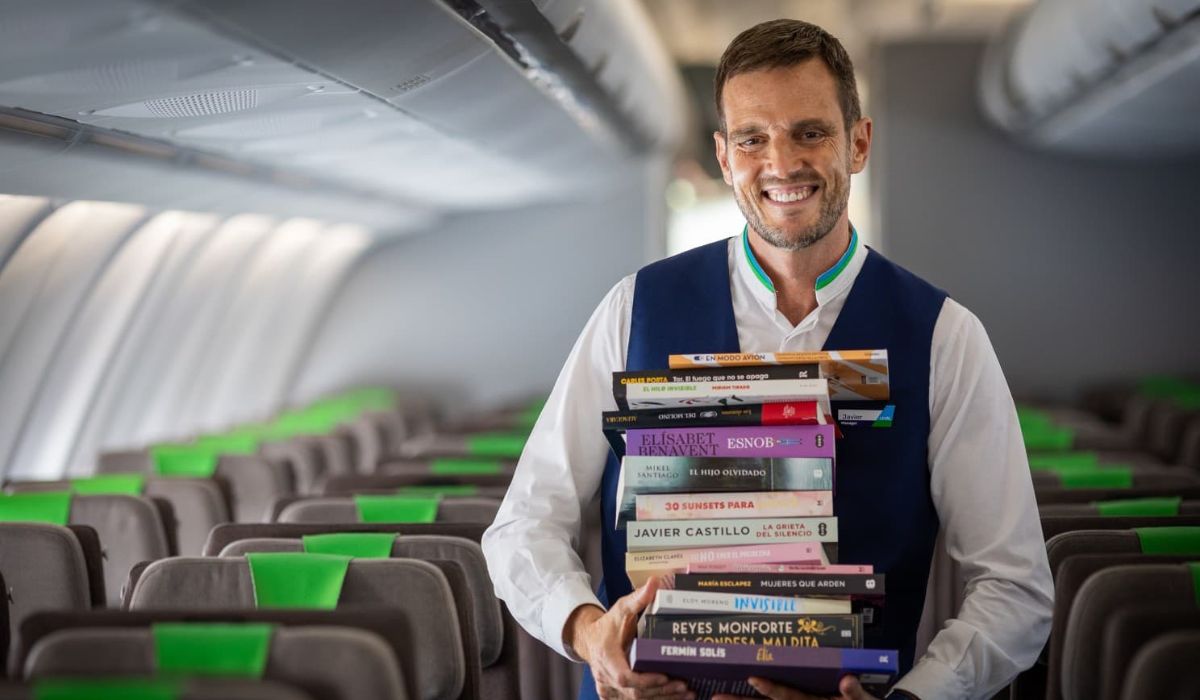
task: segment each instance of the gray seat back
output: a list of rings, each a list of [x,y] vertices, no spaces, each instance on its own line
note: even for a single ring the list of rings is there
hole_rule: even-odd
[[[445,576],[432,564],[411,559],[359,559],[349,563],[338,606],[380,606],[402,610],[412,622],[414,638],[409,657],[401,660],[403,668],[412,672],[406,679],[410,695],[417,700],[453,700],[460,696],[464,683],[466,661],[453,596]],[[138,579],[130,598],[130,610],[255,608],[255,595],[248,563],[243,558],[172,558],[151,563]]]
[[[0,523],[0,570],[6,589],[1,593],[7,598],[8,624],[3,633],[10,641],[10,656],[18,646],[17,633],[23,620],[32,613],[44,610],[85,610],[91,608],[88,573],[82,549],[74,534],[65,527],[36,523]],[[3,661],[6,668],[9,661],[6,657]]]
[[[303,494],[313,493],[323,481],[326,474],[323,457],[319,445],[302,437],[264,443],[260,449],[261,454],[270,460],[286,464],[292,473],[296,493]]]
[[[163,558],[169,555],[167,536],[158,510],[150,500],[144,497],[124,495],[74,495],[71,502],[70,523],[90,526],[96,531],[105,554],[104,569],[105,588],[110,606],[120,606],[121,589],[132,567],[139,562]]]
[[[1122,700],[1141,700],[1146,697],[1158,700],[1193,700],[1200,696],[1200,673],[1196,673],[1196,660],[1200,658],[1200,630],[1190,630],[1170,633],[1159,637],[1141,649],[1128,669],[1121,696]]]
[[[344,496],[306,498],[291,502],[280,511],[277,522],[284,523],[332,524],[355,523],[359,521],[357,508],[352,497]],[[437,522],[471,522],[489,524],[494,520],[501,501],[493,498],[454,497],[443,499],[439,505],[437,517]]]
[[[398,558],[451,561],[459,564],[462,568],[471,592],[473,615],[478,633],[480,660],[483,667],[491,666],[499,659],[504,642],[503,622],[499,600],[494,595],[485,560],[480,545],[464,538],[429,535],[399,536],[393,545],[392,556]],[[240,557],[251,552],[298,552],[303,550],[302,540],[279,538],[255,538],[232,542],[219,555],[223,557]]]
[[[1081,586],[1070,609],[1065,633],[1061,684],[1062,696],[1068,700],[1079,700],[1099,697],[1100,682],[1098,650],[1104,627],[1111,615],[1122,607],[1152,599],[1163,601],[1195,601],[1190,571],[1186,566],[1179,564],[1157,564],[1153,565],[1130,565],[1107,568],[1092,574]]]
[[[272,636],[264,678],[305,689],[316,700],[356,700],[360,698],[407,698],[402,674],[389,648],[378,636],[361,630],[335,627],[277,627]],[[91,675],[138,676],[152,675],[156,670],[153,632],[147,628],[81,628],[55,632],[40,640],[29,653],[24,670],[26,678]]]
[[[1128,673],[1137,654],[1144,646],[1163,634],[1184,630],[1200,630],[1200,607],[1189,601],[1166,603],[1158,601],[1146,601],[1141,603],[1125,606],[1115,611],[1104,627],[1099,668],[1101,676],[1101,700],[1118,700],[1121,694],[1124,679]],[[1193,658],[1200,659],[1200,653]]]
[[[234,520],[241,522],[264,522],[269,520],[272,505],[276,499],[295,493],[295,481],[291,469],[287,464],[258,455],[222,455],[218,462],[215,475],[228,481],[233,496]]]
[[[315,700],[312,696],[294,687],[276,682],[227,679],[193,678],[181,682],[179,700]],[[38,697],[34,684],[24,683],[0,683],[0,700],[34,700]]]

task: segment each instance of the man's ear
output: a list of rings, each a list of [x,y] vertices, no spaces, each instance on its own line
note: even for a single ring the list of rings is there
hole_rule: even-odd
[[[870,118],[862,117],[852,127],[850,135],[850,161],[852,174],[860,173],[866,166],[870,152],[873,130],[873,124]]]
[[[729,185],[733,184],[730,167],[728,162],[727,143],[725,135],[720,131],[713,132],[716,157],[722,172],[724,181]]]

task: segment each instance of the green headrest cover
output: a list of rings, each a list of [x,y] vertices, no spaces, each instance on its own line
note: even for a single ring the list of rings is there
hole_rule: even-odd
[[[71,505],[72,493],[68,491],[43,491],[45,492],[0,493],[0,522],[22,522],[45,523],[62,526],[68,524]]]
[[[151,448],[151,453],[156,473],[165,476],[208,478],[214,474],[219,460],[219,454],[206,447],[195,445],[158,445]]]
[[[1022,432],[1025,446],[1028,451],[1051,451],[1070,450],[1074,443],[1074,432],[1071,428],[1048,426],[1050,427],[1023,428]]]
[[[392,533],[328,533],[302,536],[304,552],[312,554],[331,554],[347,556],[355,558],[390,558],[396,534]]]
[[[397,495],[415,497],[435,498],[446,497],[460,497],[475,496],[479,494],[479,487],[474,484],[446,484],[444,485],[415,485],[402,487],[397,490]]]
[[[332,609],[336,608],[342,585],[351,557],[345,555],[275,552],[271,553],[246,553],[252,575],[256,604],[260,608],[289,608]]]
[[[468,453],[474,456],[509,457],[519,457],[523,450],[528,437],[526,434],[512,433],[481,433],[467,437],[466,444]]]
[[[32,692],[33,700],[174,700],[182,696],[181,683],[174,679],[147,678],[143,679],[63,678],[61,679],[45,679],[34,681]]]
[[[1157,554],[1190,556],[1195,555],[1200,556],[1200,526],[1168,526],[1162,527],[1133,528],[1140,542],[1142,552],[1146,554]]]
[[[146,475],[138,473],[113,473],[70,479],[71,491],[79,494],[102,495],[120,494],[125,495],[140,495],[144,490]]]
[[[1099,466],[1098,455],[1094,452],[1062,452],[1058,453],[1039,453],[1029,455],[1028,460],[1032,470],[1061,470],[1079,468],[1094,468]]]
[[[1200,607],[1200,562],[1192,562],[1187,565],[1191,574],[1195,601],[1198,607]]]
[[[446,475],[466,475],[501,474],[504,466],[502,462],[496,460],[461,458],[442,458],[432,460],[429,469],[431,474]]]
[[[266,665],[274,625],[262,623],[156,623],[151,625],[158,673],[165,675],[196,676],[228,676],[260,678]]]
[[[1071,470],[1058,472],[1062,487],[1070,489],[1097,488],[1104,488],[1123,489],[1132,487],[1132,470],[1128,468],[1113,467],[1094,470]]]
[[[354,499],[358,511],[359,522],[368,523],[433,523],[436,519],[440,498],[382,495],[355,495]]]
[[[258,451],[259,441],[257,436],[248,431],[242,431],[216,435],[202,436],[193,443],[199,448],[219,454],[254,454]]]
[[[1146,498],[1100,501],[1096,501],[1092,503],[1100,516],[1178,516],[1182,500],[1180,496],[1167,498]]]

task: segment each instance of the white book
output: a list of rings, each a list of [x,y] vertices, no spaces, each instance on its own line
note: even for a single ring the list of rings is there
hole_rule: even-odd
[[[850,599],[795,597],[700,591],[686,591],[659,589],[647,614],[773,614],[788,615],[847,614],[852,612]]]
[[[630,384],[626,387],[626,400],[629,410],[695,406],[731,406],[792,401],[815,401],[825,415],[830,415],[828,380],[821,379],[774,379],[727,382],[674,382]]]
[[[801,542],[837,543],[838,539],[837,517],[804,517],[800,518],[765,518],[715,519],[684,521],[630,521],[626,524],[628,552],[735,546],[744,545]]]

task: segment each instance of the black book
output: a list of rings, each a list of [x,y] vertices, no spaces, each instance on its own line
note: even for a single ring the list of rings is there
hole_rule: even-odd
[[[639,625],[639,636],[654,639],[730,644],[742,644],[805,647],[861,648],[862,643],[862,621],[860,615],[850,614],[794,615],[741,614],[729,615],[646,615]]]

